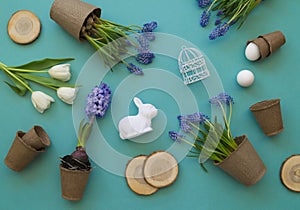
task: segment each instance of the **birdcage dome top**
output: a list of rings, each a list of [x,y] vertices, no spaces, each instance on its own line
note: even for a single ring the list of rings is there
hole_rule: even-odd
[[[189,48],[185,46],[183,46],[181,51],[178,57],[179,65],[186,64],[184,63],[189,62],[195,59],[203,57],[203,55],[200,50],[199,50],[195,48]]]

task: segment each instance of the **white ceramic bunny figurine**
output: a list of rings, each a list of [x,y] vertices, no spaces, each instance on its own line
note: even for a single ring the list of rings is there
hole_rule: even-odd
[[[121,140],[122,139],[131,139],[153,130],[151,126],[151,120],[157,115],[158,111],[152,104],[143,104],[143,103],[139,98],[135,97],[134,97],[133,101],[138,108],[138,114],[134,116],[128,116],[121,119],[118,126],[119,128],[119,132]]]

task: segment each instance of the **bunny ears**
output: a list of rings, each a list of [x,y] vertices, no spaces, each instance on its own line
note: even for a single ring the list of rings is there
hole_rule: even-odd
[[[136,97],[135,96],[133,100],[135,104],[138,108],[143,104],[143,102],[141,101],[142,100]]]

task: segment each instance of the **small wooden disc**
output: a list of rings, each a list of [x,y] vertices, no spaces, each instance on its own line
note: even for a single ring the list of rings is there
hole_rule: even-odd
[[[170,185],[176,180],[178,173],[178,165],[177,161],[170,153],[163,151],[157,151],[148,156],[144,164],[144,176],[147,183],[153,186],[158,188],[162,188]]]
[[[38,38],[39,35],[41,30],[41,24],[39,19],[36,15],[31,12],[27,10],[19,10],[11,16],[10,20],[9,20],[7,28],[9,37],[15,42],[19,44],[27,44],[31,43]]]
[[[127,165],[125,173],[127,183],[130,189],[134,192],[140,195],[150,195],[158,191],[158,188],[156,188],[150,185],[145,181],[143,173],[144,162],[147,157],[148,156],[140,155],[130,160]]]
[[[281,181],[285,187],[292,191],[299,192],[300,192],[300,155],[293,155],[289,157],[282,163],[280,174]]]

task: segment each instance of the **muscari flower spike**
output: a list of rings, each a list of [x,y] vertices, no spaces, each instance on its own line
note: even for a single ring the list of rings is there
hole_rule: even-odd
[[[220,29],[220,36],[224,36],[226,34],[230,27],[230,25],[226,23],[222,24],[222,25]]]
[[[226,103],[224,104],[229,105],[231,103],[233,104],[234,102],[232,97],[226,93],[220,93],[220,94],[214,97],[209,100],[209,103],[219,106],[220,106],[220,103]]]
[[[181,130],[182,130],[186,133],[187,133],[192,130],[192,126],[187,122],[190,122],[182,119],[179,119],[179,123]]]
[[[111,91],[110,87],[106,84],[105,83],[101,83],[99,86],[95,86],[92,90],[88,95],[87,99],[87,103],[85,109],[86,114],[89,118],[94,116],[100,118],[102,118],[105,114],[111,102]]]
[[[223,15],[223,11],[221,10],[219,10],[216,15],[216,16],[220,16]]]
[[[155,21],[154,21],[144,24],[142,29],[141,32],[153,32],[153,29],[154,31],[157,27],[157,22]]]
[[[207,119],[208,119],[210,118],[203,113],[201,112],[195,112],[197,113],[187,115],[185,116],[187,120],[191,122],[196,123],[204,124]]]
[[[140,52],[144,52],[149,51],[150,44],[148,39],[144,36],[142,35],[140,35],[136,37],[137,40],[139,44],[139,48],[137,50]]]
[[[200,24],[202,27],[206,27],[208,25],[211,13],[210,11],[204,10],[201,16],[200,20]]]
[[[209,34],[209,38],[210,40],[214,40],[219,37],[224,36],[229,29],[230,25],[226,22],[222,24],[220,24]]]
[[[142,64],[147,64],[145,65],[152,63],[152,62],[155,57],[155,55],[153,53],[149,52],[145,52],[143,53],[139,53],[136,57],[137,62],[138,62]]]
[[[150,41],[151,41],[155,40],[155,36],[153,32],[157,27],[157,22],[155,21],[154,21],[144,24],[142,29],[141,32],[146,39]]]
[[[169,131],[169,137],[176,142],[181,142],[181,138],[185,138],[184,137],[183,135],[178,133],[178,132],[173,131]]]
[[[128,69],[130,73],[132,73],[136,75],[143,75],[144,74],[141,68],[137,66],[132,63],[129,63],[127,67],[127,69]]]
[[[221,24],[221,19],[217,19],[215,22],[215,25],[217,25]]]
[[[191,114],[177,117],[179,121],[180,127],[184,132],[190,132],[188,131],[192,130],[192,125],[191,127],[190,123],[197,123],[204,124],[206,120],[207,120],[210,118],[201,112],[197,112],[192,114]]]
[[[154,41],[155,39],[156,38],[154,33],[152,32],[148,32],[143,34],[146,39],[150,41]]]
[[[202,8],[204,8],[211,4],[211,0],[197,0],[198,2],[198,6]]]

